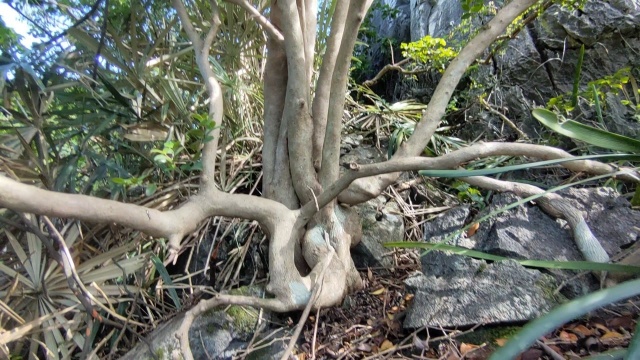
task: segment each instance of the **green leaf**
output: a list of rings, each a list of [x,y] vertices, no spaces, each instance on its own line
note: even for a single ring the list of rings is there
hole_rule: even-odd
[[[554,269],[560,269],[586,271],[599,271],[618,272],[634,274],[640,274],[640,266],[634,266],[617,264],[582,261],[561,261],[539,260],[528,260],[512,259],[526,267]],[[510,258],[484,253],[479,251],[456,246],[439,243],[411,242],[391,242],[383,244],[386,247],[412,248],[417,248],[429,250],[438,250],[449,251],[456,254],[468,256],[474,258],[492,261],[498,261],[509,260]]]
[[[525,350],[535,342],[540,337],[552,331],[563,324],[596,309],[640,294],[640,280],[633,280],[608,289],[598,291],[588,295],[569,302],[562,305],[545,315],[536,319],[528,324],[520,331],[503,347],[497,350],[489,359],[493,360],[512,359],[516,358],[518,354]]]
[[[111,178],[111,180],[114,184],[123,185],[127,184],[127,180],[122,178]]]
[[[632,198],[630,202],[632,206],[640,206],[640,186],[636,186],[636,187],[633,198]]]
[[[181,310],[181,303],[176,291],[173,287],[173,283],[171,278],[166,268],[163,263],[156,255],[151,255],[151,259],[156,269],[162,278],[165,284],[169,286],[167,290],[168,290],[169,294],[172,299],[178,310]]]
[[[572,120],[559,121],[558,116],[554,113],[546,109],[539,108],[532,111],[533,116],[545,126],[558,133],[587,143],[596,146],[612,150],[636,153],[640,152],[640,141],[627,137],[602,130],[582,124]]]
[[[531,163],[486,169],[474,170],[423,170],[419,171],[419,174],[425,176],[451,178],[459,177],[480,176],[490,175],[519,170],[525,170],[533,167],[557,164],[565,162],[581,160],[598,159],[627,160],[640,160],[640,155],[620,154],[604,154],[602,155],[592,155],[578,156],[567,158],[548,160]]]
[[[147,197],[152,195],[156,192],[157,188],[157,184],[153,183],[147,185],[145,190],[145,194]]]
[[[579,53],[578,62],[575,69],[573,87],[571,105],[573,107],[577,106],[578,100],[579,85],[580,81],[581,72],[583,64],[585,48],[584,43],[580,49]]]

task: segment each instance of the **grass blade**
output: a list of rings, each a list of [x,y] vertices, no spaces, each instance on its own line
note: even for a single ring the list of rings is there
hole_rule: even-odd
[[[165,284],[169,286],[173,286],[172,280],[166,268],[163,263],[156,255],[151,255],[151,259],[158,272],[162,278]],[[176,291],[174,287],[168,287],[167,289],[171,298],[176,306],[177,310],[181,310],[181,303]]]
[[[519,332],[503,347],[494,352],[489,360],[513,359],[519,354],[530,346],[540,337],[552,331],[563,324],[598,308],[640,294],[640,280],[633,280],[608,289],[601,290],[564,304],[558,307],[547,314],[529,323]]]
[[[556,114],[546,109],[539,108],[532,111],[533,116],[544,125],[557,133],[582,141],[589,144],[607,149],[635,153],[640,152],[640,141],[628,137],[591,127],[572,120],[568,120],[560,121]]]
[[[561,261],[539,260],[530,260],[512,259],[507,257],[499,256],[461,247],[439,243],[411,242],[392,242],[383,244],[386,247],[416,248],[430,250],[438,250],[449,251],[456,254],[468,256],[474,258],[493,261],[513,260],[526,267],[573,270],[584,271],[597,271],[620,272],[635,274],[640,275],[640,266],[635,266],[616,264],[585,261]]]
[[[640,155],[624,154],[604,154],[600,155],[593,155],[577,156],[569,158],[565,158],[541,161],[537,162],[487,169],[471,170],[423,170],[419,171],[419,174],[424,176],[450,178],[460,177],[483,176],[497,174],[511,171],[524,170],[534,167],[552,165],[572,161],[598,159],[621,160],[625,160],[640,161]]]
[[[585,49],[584,43],[580,49],[577,63],[574,75],[574,79],[572,93],[572,98],[571,103],[573,108],[577,107],[578,100],[579,86],[584,57]]]

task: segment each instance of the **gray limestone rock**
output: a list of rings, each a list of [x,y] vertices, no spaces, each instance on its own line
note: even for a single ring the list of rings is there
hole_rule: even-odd
[[[404,239],[404,221],[396,202],[387,202],[386,197],[383,195],[354,207],[362,219],[362,241],[352,249],[352,255],[355,265],[360,268],[369,267],[391,267],[393,264],[392,259],[386,256],[391,250],[382,246],[385,242],[400,241]]]
[[[463,227],[470,213],[468,205],[462,205],[449,210],[441,214],[435,219],[424,224],[423,229],[424,241],[432,243],[437,243],[444,242],[453,233]],[[464,246],[466,245],[459,242],[461,237],[460,234],[451,239],[448,244]]]
[[[598,289],[599,281],[590,273],[575,278],[576,272],[559,270],[526,270],[512,260],[488,264],[483,261],[432,250],[422,258],[422,273],[407,280],[406,285],[409,291],[416,294],[405,322],[405,327],[414,328],[426,325],[456,326],[488,322],[515,321],[527,320],[547,310],[557,299],[548,297],[563,282],[562,295],[573,298]],[[453,244],[492,254],[517,259],[552,260],[584,260],[575,244],[570,230],[564,221],[553,218],[533,204],[528,203],[503,212],[481,223],[477,232],[469,238],[462,236]],[[588,189],[567,189],[559,193],[582,213],[595,236],[599,239],[610,257],[639,239],[640,211],[631,209],[629,202],[610,188],[601,187]],[[464,223],[468,210],[461,207],[452,209],[424,225],[425,240],[432,242],[444,240],[443,235],[460,228]],[[487,208],[476,216],[476,220],[521,199],[510,193],[495,195]]]
[[[413,329],[425,326],[442,327],[468,326],[481,323],[487,324],[530,320],[548,311],[558,303],[552,295],[555,284],[551,278],[535,270],[528,270],[512,260],[488,264],[484,261],[437,251],[432,251],[422,258],[423,273],[409,278],[405,281],[408,291],[415,295],[404,322],[404,327]]]
[[[431,14],[432,7],[431,1],[427,0],[411,0],[410,4],[411,14],[410,16],[411,20],[411,28],[410,32],[411,36],[411,41],[416,41],[420,39],[429,34],[428,29],[428,20]]]
[[[589,82],[609,76],[626,67],[634,69],[633,76],[637,78],[640,62],[640,2],[636,0],[618,0],[614,1],[588,0],[582,10],[571,11],[554,4],[538,19],[526,27],[502,49],[494,54],[492,66],[480,67],[474,77],[493,93],[492,102],[530,136],[537,136],[541,126],[529,113],[532,108],[545,105],[552,98],[572,91],[575,71],[581,45],[586,47],[581,73],[580,90],[587,90]],[[443,37],[460,23],[462,12],[459,0],[410,0],[411,42],[426,36]],[[636,138],[640,132],[640,120],[633,107],[621,104],[619,98],[625,98],[613,91],[601,100],[606,127],[611,131]],[[510,134],[508,130],[503,132],[501,121],[491,114],[483,115],[487,111],[479,107],[467,121],[471,120],[473,129],[465,129],[470,138],[481,136],[491,139]],[[438,82],[438,77],[432,74],[426,74],[416,80],[407,79],[400,82],[397,99],[417,98],[421,101],[428,101],[434,89],[433,82]],[[592,105],[582,104],[572,116],[588,123],[596,120]],[[515,98],[511,96],[514,88],[524,96]],[[499,129],[496,135],[496,122]]]
[[[259,316],[259,310],[234,305],[222,310],[211,310],[196,318],[189,329],[189,342],[194,359],[231,359],[238,351],[246,348],[258,324]],[[181,313],[160,326],[147,336],[146,342],[141,342],[121,358],[125,360],[134,360],[151,359],[150,351],[160,358],[177,358],[173,355],[180,356],[180,348],[176,334],[184,321],[184,313]],[[260,286],[238,288],[234,293],[243,295],[262,296],[264,291]],[[267,321],[269,317],[269,312],[262,312],[263,321]],[[272,357],[260,357],[261,359],[280,358],[275,355]],[[276,354],[277,348],[273,348]]]

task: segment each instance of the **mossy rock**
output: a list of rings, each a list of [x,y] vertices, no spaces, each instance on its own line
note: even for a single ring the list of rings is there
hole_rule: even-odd
[[[258,323],[260,316],[259,310],[251,307],[232,305],[226,311],[227,315],[232,318],[232,326],[236,336],[241,339],[247,341],[253,334]],[[262,286],[244,286],[230,291],[230,295],[237,295],[259,297],[264,296],[264,289]]]
[[[499,339],[510,339],[523,328],[520,326],[491,326],[489,327],[483,327],[475,330],[475,331],[456,337],[459,341],[476,345],[485,344],[493,348],[497,347],[496,340]]]

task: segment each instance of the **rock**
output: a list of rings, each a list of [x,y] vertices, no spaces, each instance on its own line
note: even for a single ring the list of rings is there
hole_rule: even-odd
[[[413,329],[425,326],[438,327],[449,327],[531,320],[548,311],[559,302],[552,296],[555,283],[551,278],[535,270],[528,270],[512,260],[488,264],[484,261],[438,251],[431,251],[422,258],[423,273],[409,278],[405,282],[408,292],[416,294],[408,310],[404,323],[405,328]]]
[[[424,224],[423,228],[424,240],[431,243],[437,243],[444,242],[447,237],[464,226],[466,220],[470,213],[468,205],[462,205],[447,211],[441,214],[435,219]],[[465,244],[458,242],[461,240],[461,236],[457,235],[447,243],[459,246],[469,247],[470,244]]]
[[[555,219],[545,213],[538,207],[532,204],[522,204],[516,208],[505,211],[481,223],[475,235],[469,238],[462,236],[449,243],[456,245],[510,258],[519,259],[568,261],[580,261],[584,260],[574,241],[572,234],[565,221]],[[640,211],[632,210],[628,201],[609,188],[596,188],[592,189],[569,189],[559,193],[582,213],[591,229],[611,258],[637,240],[639,233],[635,227],[640,223]],[[569,298],[574,298],[598,289],[601,284],[591,273],[577,278],[575,271],[552,270],[543,270],[547,273],[553,275],[558,283],[565,282],[562,293]],[[458,229],[464,224],[465,212],[461,207],[449,211],[424,225],[425,240],[431,242],[443,241],[447,234]],[[490,205],[475,218],[479,219],[521,199],[510,193],[494,195]]]
[[[361,218],[362,224],[362,239],[359,244],[352,248],[352,255],[355,265],[360,268],[371,267],[389,267],[393,266],[393,262],[391,258],[385,255],[391,250],[382,246],[385,242],[400,241],[404,239],[404,221],[400,211],[396,203],[387,201],[385,195],[380,196],[364,203],[358,205],[354,207]]]
[[[174,354],[181,356],[179,351],[180,347],[178,340],[175,336],[184,320],[184,313],[181,313],[170,320],[162,324],[147,336],[145,341],[141,341],[132,349],[119,359],[124,360],[142,360],[153,359],[150,353],[150,350],[157,358],[164,359],[174,359]]]
[[[194,359],[231,359],[238,351],[246,348],[254,333],[259,321],[259,311],[253,308],[234,305],[222,310],[211,310],[196,318],[189,329],[189,342]],[[180,346],[175,335],[184,321],[184,314],[183,312],[160,326],[149,335],[146,342],[141,342],[120,359],[129,360],[138,360],[150,358],[149,352],[150,348],[159,359],[169,358],[175,351],[179,355]],[[238,295],[262,296],[264,291],[260,286],[251,286],[237,289],[231,292]],[[268,321],[269,312],[262,312],[263,321]],[[274,357],[277,352],[277,348],[273,347]],[[271,357],[260,357],[267,359]]]
[[[554,260],[584,260],[575,244],[570,230],[563,220],[555,220],[536,206],[523,204],[517,208],[502,213],[482,224],[475,236],[478,250],[489,252],[494,254],[529,259]],[[559,193],[577,209],[582,211],[587,223],[610,257],[619,252],[621,248],[625,247],[637,240],[638,231],[633,228],[640,222],[640,211],[632,210],[628,201],[609,188],[596,188],[592,189],[569,189]],[[494,211],[509,204],[520,200],[518,196],[508,193],[495,195],[491,205],[482,215]]]
[[[432,8],[431,1],[423,0],[411,0],[410,4],[411,14],[410,16],[411,20],[411,28],[410,32],[411,36],[411,41],[415,41],[419,40],[428,34],[429,24],[428,18],[429,20]]]
[[[480,224],[479,228],[474,237],[477,244],[475,249],[497,255],[522,259],[551,260],[583,260],[581,254],[574,244],[570,229],[561,227],[559,223],[536,206],[531,204],[523,204],[513,209],[503,212]],[[490,206],[478,215],[478,218],[495,211],[522,199],[511,193],[502,193],[494,196]]]
[[[491,102],[501,109],[530,137],[536,137],[541,126],[529,113],[532,108],[546,105],[549,100],[559,95],[570,93],[573,87],[575,72],[581,45],[586,47],[581,71],[580,90],[587,91],[589,82],[607,77],[626,67],[637,70],[640,64],[640,3],[636,0],[618,0],[614,1],[588,0],[582,10],[568,10],[556,5],[551,6],[535,21],[527,26],[501,50],[494,54],[491,65],[479,68],[473,76],[474,80],[482,84],[486,93],[492,93]],[[450,33],[461,21],[462,12],[460,0],[411,0],[409,4],[411,24],[411,41],[416,41],[425,36],[459,38],[464,31]],[[625,96],[605,87],[604,91],[608,93],[601,101],[605,123],[608,130],[635,138],[640,134],[640,122],[634,109],[635,99],[631,99],[631,105],[623,105],[619,100]],[[417,78],[396,81],[398,90],[392,94],[397,99],[416,98],[424,102],[429,100],[434,90],[433,81],[438,82],[438,74],[426,74]],[[480,108],[469,117],[465,117],[465,127],[472,121],[486,125],[482,128],[472,124],[477,129],[465,129],[470,138],[486,135],[487,139],[499,138],[502,133],[501,121],[495,121],[495,116]],[[572,116],[588,124],[596,120],[592,105],[581,106]],[[514,90],[523,96],[512,97]],[[496,122],[500,132],[496,134]]]
[[[460,0],[412,0],[410,4],[411,14],[411,41],[416,41],[427,35],[434,37],[443,37],[449,33],[452,29],[460,23],[463,12]]]
[[[386,160],[386,154],[380,150],[374,147],[368,146],[359,146],[357,147],[353,147],[345,154],[340,157],[341,170],[344,171],[345,167],[352,163],[361,164],[369,164],[374,163],[381,162]]]
[[[561,193],[564,198],[569,201],[586,215],[585,219],[593,233],[598,238],[609,255],[612,256],[620,252],[621,248],[625,248],[639,240],[640,232],[637,228],[640,223],[640,211],[632,209],[630,203],[613,189],[605,187],[584,189],[571,188]]]

